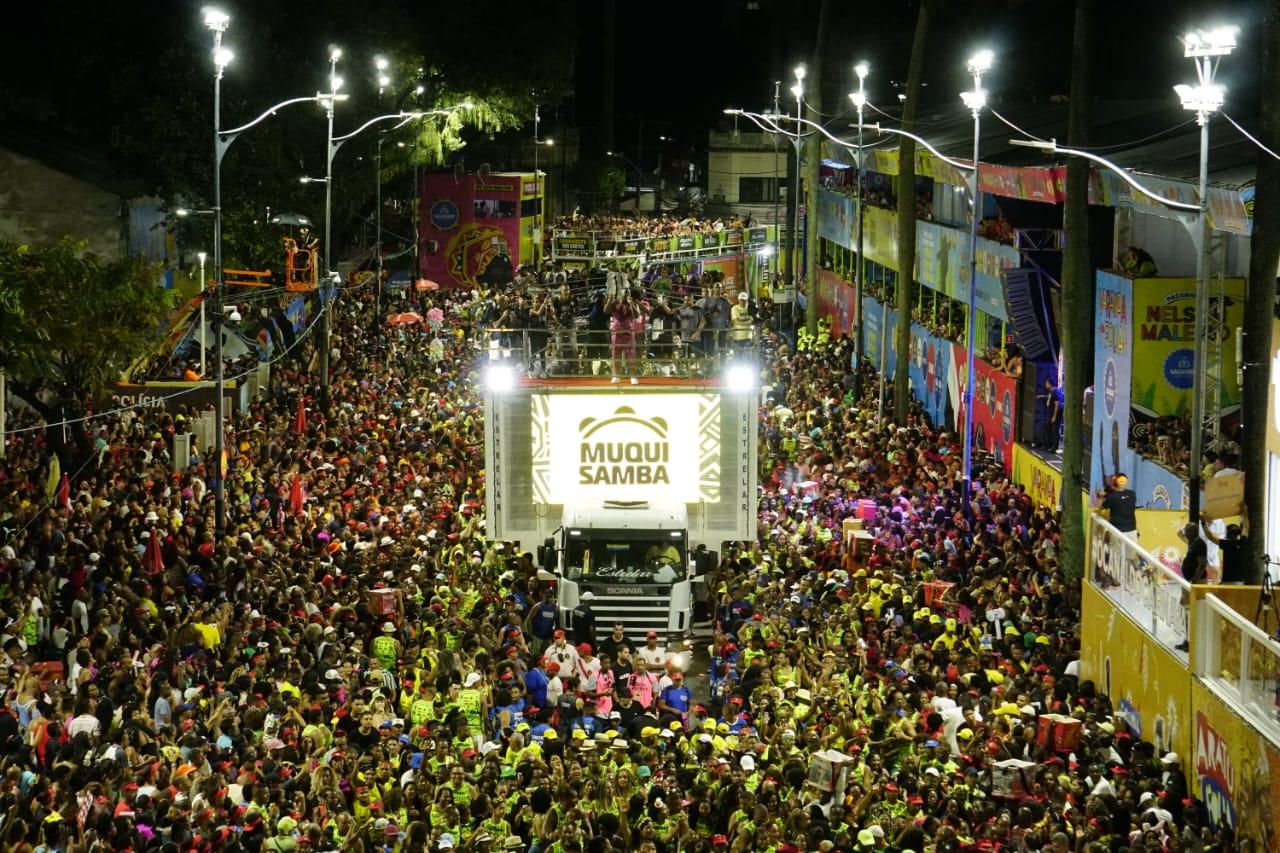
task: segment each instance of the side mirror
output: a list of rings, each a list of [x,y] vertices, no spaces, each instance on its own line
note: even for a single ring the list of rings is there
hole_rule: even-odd
[[[554,538],[548,537],[543,543],[537,547],[537,559],[540,567],[547,570],[551,570],[555,568],[556,556],[556,551]]]

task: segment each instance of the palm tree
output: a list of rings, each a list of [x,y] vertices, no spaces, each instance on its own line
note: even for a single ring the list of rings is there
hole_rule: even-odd
[[[1249,274],[1243,328],[1243,360],[1245,365],[1242,399],[1252,401],[1244,420],[1241,469],[1246,471],[1245,496],[1250,534],[1246,557],[1250,572],[1249,583],[1260,583],[1264,572],[1265,533],[1267,526],[1266,487],[1266,438],[1268,414],[1263,409],[1268,396],[1273,320],[1277,307],[1277,268],[1280,261],[1280,162],[1262,152],[1257,155],[1253,233],[1251,241]],[[1265,9],[1261,84],[1260,140],[1274,151],[1280,148],[1280,104],[1274,94],[1280,90],[1280,0],[1269,0]],[[1272,517],[1280,507],[1270,507]]]
[[[916,296],[914,273],[916,237],[915,144],[909,137],[900,137],[898,164],[897,224],[898,316],[895,345],[899,354],[894,379],[894,417],[897,424],[905,423],[910,400],[909,359],[906,354],[910,352],[912,312]],[[913,131],[919,104],[929,20],[938,0],[920,0],[908,71],[906,95],[901,122],[903,129]]]
[[[810,335],[816,335],[818,319],[818,268],[817,195],[820,178],[822,136],[815,132],[810,132],[804,150],[804,170],[801,175],[807,199],[805,266],[807,273],[806,302],[806,328]],[[830,0],[821,0],[812,64],[813,92],[807,99],[807,120],[821,123],[823,67],[825,55],[827,24]]]
[[[1091,432],[1083,422],[1084,389],[1093,382],[1089,359],[1094,301],[1094,277],[1090,259],[1088,212],[1088,190],[1089,162],[1080,158],[1068,158],[1064,224],[1066,238],[1062,274],[1062,336],[1065,404],[1062,485],[1062,524],[1061,565],[1070,579],[1082,576],[1085,559],[1085,519],[1080,494],[1087,486],[1082,468],[1083,446]],[[1091,32],[1094,0],[1077,0],[1075,10],[1068,124],[1068,144],[1078,148],[1087,144],[1091,79]]]

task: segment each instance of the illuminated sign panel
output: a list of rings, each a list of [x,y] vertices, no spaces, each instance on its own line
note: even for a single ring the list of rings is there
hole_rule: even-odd
[[[704,457],[718,453],[719,398],[686,394],[609,394],[551,394],[542,396],[534,405],[533,451],[535,501],[553,504],[600,504],[604,501],[697,502],[708,497],[703,480],[713,473],[718,486],[719,471],[705,470]]]

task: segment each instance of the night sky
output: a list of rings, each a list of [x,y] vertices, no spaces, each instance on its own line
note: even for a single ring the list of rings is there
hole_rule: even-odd
[[[616,1],[613,145],[635,156],[639,115],[644,117],[646,160],[650,160],[660,134],[676,138],[675,148],[703,150],[709,129],[730,127],[721,112],[727,105],[759,110],[769,106],[774,80],[781,80],[785,104],[793,66],[811,55],[817,34],[818,0],[716,0],[636,2]],[[510,0],[468,5],[376,0],[354,5],[347,0],[273,0],[269,6],[240,0],[225,4],[234,15],[236,41],[242,46],[236,73],[246,78],[265,45],[246,45],[256,17],[297,22],[271,36],[270,46],[320,75],[326,43],[418,41],[471,56],[475,61],[453,65],[467,73],[519,80],[525,63],[539,52],[573,56],[560,102],[543,108],[549,126],[577,121],[588,157],[609,135],[601,124],[606,78],[601,64],[606,33],[600,3],[592,0]],[[25,110],[49,92],[62,103],[58,121],[94,128],[93,122],[75,122],[74,109],[127,122],[138,90],[156,71],[156,55],[175,45],[202,62],[208,36],[200,25],[200,0],[146,0],[126,7],[77,0],[69,4],[39,4],[29,9],[24,27],[8,27],[10,46],[0,57],[6,84],[0,105]],[[977,47],[991,47],[996,64],[985,80],[993,104],[1016,120],[1020,110],[1067,92],[1073,7],[1071,0],[943,0],[930,32],[923,122],[964,116],[956,93],[969,85],[963,62]],[[1095,94],[1100,100],[1164,98],[1177,107],[1171,84],[1192,81],[1191,63],[1183,58],[1177,36],[1187,28],[1229,22],[1242,26],[1240,49],[1223,63],[1220,79],[1228,87],[1227,110],[1239,117],[1256,116],[1259,13],[1257,0],[1128,0],[1098,4],[1094,48]],[[905,77],[917,3],[912,0],[832,0],[826,33],[828,63],[823,79],[824,112],[849,109],[846,93],[854,87],[853,63],[864,58],[872,67],[867,89],[872,102],[893,113],[897,108],[897,84]],[[414,34],[390,18],[411,8],[422,31]],[[287,93],[271,91],[272,79],[255,79],[263,100]]]

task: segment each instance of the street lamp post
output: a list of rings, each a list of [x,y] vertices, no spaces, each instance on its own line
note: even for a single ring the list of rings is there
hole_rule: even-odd
[[[865,151],[863,147],[863,113],[866,102],[865,80],[870,68],[866,62],[860,62],[854,67],[858,80],[858,90],[849,95],[856,110],[858,124],[857,175],[858,188],[856,217],[857,221],[855,284],[855,297],[858,322],[855,335],[855,355],[854,390],[855,400],[861,396],[861,362],[864,356],[865,342],[865,320],[864,311],[865,270],[863,237],[864,227]],[[882,397],[884,363],[880,367],[881,380],[880,385]]]
[[[229,22],[229,15],[211,8],[204,11],[204,23],[214,34],[213,60],[215,65],[213,123],[214,136],[214,203],[211,211],[214,221],[214,241],[213,260],[215,269],[213,330],[215,337],[214,346],[216,394],[214,407],[216,424],[215,435],[215,528],[219,536],[225,531],[226,515],[223,462],[225,434],[225,383],[223,359],[223,302],[225,286],[222,243],[221,165],[231,145],[245,132],[259,124],[285,107],[304,102],[324,102],[321,95],[288,99],[273,106],[248,123],[228,130],[221,130],[220,111],[220,84],[225,69],[233,59],[233,53],[222,46],[222,36]]]
[[[986,94],[981,85],[981,76],[992,66],[993,56],[991,50],[981,50],[968,61],[968,71],[973,76],[974,90],[961,93],[962,100],[973,116],[974,124],[971,188],[970,269],[967,327],[967,355],[966,382],[964,398],[965,418],[963,441],[963,498],[966,516],[971,514],[973,416],[975,384],[976,290],[978,224],[981,213],[979,148],[981,111],[986,102]]]
[[[554,146],[554,138],[539,139],[540,113],[539,108],[535,104],[534,129],[534,169],[536,201],[534,223],[534,233],[533,262],[536,270],[540,262],[543,239],[542,226],[542,214],[544,202],[542,175],[539,169],[539,148],[544,145],[549,146]]]
[[[792,233],[790,237],[791,244],[788,251],[788,274],[791,286],[797,294],[801,262],[799,253],[800,245],[800,180],[801,158],[801,118],[803,98],[803,82],[806,75],[806,68],[802,63],[794,69],[795,82],[791,88],[796,104],[796,116],[797,128],[794,142],[795,154],[795,167],[793,185],[794,196],[793,201],[794,216]]]
[[[226,522],[224,452],[225,430],[223,345],[222,336],[224,276],[223,272],[222,249],[221,162],[225,152],[220,127],[220,86],[225,68],[233,57],[232,52],[222,46],[222,37],[229,23],[229,17],[226,13],[209,8],[205,12],[204,23],[214,34],[213,58],[215,66],[213,119],[214,141],[214,260],[215,272],[213,329],[215,338],[215,470],[215,531],[219,537],[224,533]]]
[[[382,149],[385,132],[379,132],[377,140],[374,160],[375,168],[375,287],[373,321],[373,331],[376,336],[381,333],[381,299],[383,288],[382,215],[381,172]],[[377,76],[379,103],[386,88],[390,83],[390,78],[387,72],[389,65],[388,60],[378,55],[374,61]]]
[[[202,380],[206,371],[206,334],[205,329],[206,313],[205,306],[207,299],[207,285],[205,273],[205,268],[207,253],[201,250],[197,255],[200,268],[200,281],[201,287],[199,345],[200,349],[199,360],[199,372]]]
[[[329,97],[324,102],[327,124],[325,191],[323,281],[319,295],[321,304],[320,330],[321,346],[320,361],[321,383],[321,410],[327,415],[329,410],[330,388],[330,320],[329,301],[325,294],[325,286],[332,286],[331,275],[331,215],[332,193],[332,164],[335,151],[333,130],[336,96],[343,80],[337,75],[336,66],[342,55],[341,48],[330,47]]]
[[[326,172],[323,178],[301,177],[302,183],[323,183],[325,187],[325,204],[324,283],[331,283],[334,279],[331,264],[331,229],[333,162],[338,151],[344,144],[374,125],[389,121],[399,121],[391,130],[395,130],[416,119],[449,114],[458,109],[468,109],[472,107],[470,100],[446,109],[390,113],[372,118],[351,132],[335,138],[333,128],[335,102],[347,99],[339,93],[344,81],[336,72],[336,66],[342,55],[341,49],[334,47],[330,51],[330,92],[316,97],[325,106],[327,119]],[[320,327],[322,348],[320,361],[321,371],[321,409],[327,413],[329,402],[329,339],[330,331],[329,312],[322,289]]]
[[[1236,45],[1237,27],[1220,27],[1210,31],[1195,31],[1183,37],[1184,56],[1194,60],[1198,81],[1195,86],[1179,85],[1174,87],[1184,108],[1195,113],[1200,130],[1198,209],[1196,234],[1197,264],[1197,283],[1194,324],[1195,328],[1194,359],[1190,448],[1191,462],[1189,476],[1189,522],[1198,525],[1201,505],[1202,456],[1205,427],[1205,397],[1206,343],[1209,307],[1208,298],[1208,157],[1210,116],[1224,103],[1225,88],[1213,82],[1220,57],[1230,54]]]

